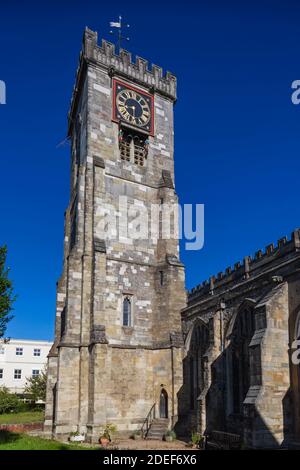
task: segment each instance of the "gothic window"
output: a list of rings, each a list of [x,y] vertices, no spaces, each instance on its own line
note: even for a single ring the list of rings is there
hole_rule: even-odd
[[[137,166],[144,167],[148,152],[148,141],[146,137],[142,135],[132,135],[129,131],[121,129],[119,133],[119,142],[120,156],[121,160],[129,162],[134,162]]]
[[[207,364],[205,354],[209,346],[209,331],[208,326],[203,323],[194,327],[190,345],[188,366],[189,368],[189,381],[190,403],[190,409],[195,411],[196,405],[196,401],[199,395],[206,386],[207,378]]]
[[[132,322],[131,313],[132,313],[131,310],[131,300],[129,297],[125,297],[123,301],[123,326],[127,326],[127,327],[131,326],[131,320]]]
[[[250,386],[256,384],[260,384],[260,349],[259,347],[254,350],[251,360],[251,369],[250,366],[250,353],[249,346],[255,330],[254,321],[254,314],[252,309],[246,309],[238,313],[233,330],[232,345],[231,354],[232,352],[232,380],[233,402],[233,409],[235,413],[240,414],[242,410],[243,403],[245,399]],[[250,378],[250,371],[252,371],[252,374]]]

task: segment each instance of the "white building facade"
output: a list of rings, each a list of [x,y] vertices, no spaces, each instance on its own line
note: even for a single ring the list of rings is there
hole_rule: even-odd
[[[42,371],[46,369],[47,359],[48,353],[53,343],[46,341],[14,339],[0,341],[0,387],[4,386],[8,388],[11,392],[19,394],[23,393],[28,378],[39,375]]]

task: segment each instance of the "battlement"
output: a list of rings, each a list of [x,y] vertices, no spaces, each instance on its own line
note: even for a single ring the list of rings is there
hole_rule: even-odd
[[[271,263],[275,263],[281,259],[289,256],[296,251],[300,251],[300,229],[296,229],[291,235],[291,238],[285,237],[278,240],[276,244],[272,243],[266,246],[264,250],[259,250],[252,256],[246,256],[242,262],[240,261],[236,262],[233,267],[227,267],[224,272],[220,272],[216,275],[211,277],[191,290],[188,294],[189,301],[193,300],[199,296],[202,296],[208,294],[212,294],[219,289],[224,289],[232,283],[253,278],[257,274],[268,268]]]
[[[149,91],[159,93],[164,96],[175,102],[177,98],[177,81],[175,76],[167,71],[165,76],[162,68],[152,64],[151,69],[149,71],[148,61],[140,57],[136,57],[135,63],[132,59],[131,53],[123,49],[117,55],[115,49],[115,45],[103,39],[100,47],[98,44],[98,33],[86,28],[84,32],[82,49],[80,54],[75,83],[72,94],[70,109],[68,115],[69,126],[68,134],[70,134],[70,127],[74,120],[74,112],[76,112],[76,108],[79,96],[80,83],[87,63],[93,63],[98,66],[105,69],[110,76],[116,75],[130,80],[149,89]]]
[[[131,53],[123,49],[117,55],[115,49],[115,45],[103,39],[100,47],[98,44],[98,33],[86,28],[83,37],[83,56],[88,60],[92,60],[108,69],[111,74],[117,73],[119,75],[128,77],[132,80],[165,95],[171,99],[176,101],[176,77],[168,71],[164,76],[162,68],[152,64],[150,71],[148,67],[148,61],[140,57],[136,57],[135,63],[132,59]]]

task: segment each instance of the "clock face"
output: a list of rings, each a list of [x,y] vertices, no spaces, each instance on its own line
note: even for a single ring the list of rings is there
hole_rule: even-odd
[[[150,119],[151,113],[149,105],[145,99],[141,95],[134,91],[129,89],[125,89],[120,92],[117,96],[117,108],[120,113],[125,120],[134,125],[144,126],[148,123]]]
[[[115,116],[116,120],[120,120],[132,126],[140,128],[150,134],[152,133],[152,129],[153,121],[152,117],[153,97],[134,88],[120,82],[115,82]]]

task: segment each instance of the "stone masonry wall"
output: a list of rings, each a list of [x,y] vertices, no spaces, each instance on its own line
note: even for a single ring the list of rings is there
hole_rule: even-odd
[[[72,431],[86,432],[90,441],[98,439],[100,430],[108,422],[115,422],[121,432],[139,428],[154,402],[158,402],[162,385],[169,395],[170,417],[175,422],[177,414],[177,393],[182,383],[181,360],[181,333],[180,310],[185,305],[184,268],[178,259],[179,252],[177,236],[162,240],[149,236],[133,240],[118,238],[111,234],[105,238],[99,227],[103,220],[103,211],[107,207],[118,215],[120,197],[125,197],[133,217],[145,208],[149,213],[152,205],[176,203],[177,197],[174,189],[173,134],[173,106],[176,95],[176,79],[169,74],[164,79],[159,68],[153,68],[153,75],[145,70],[141,60],[137,61],[138,72],[136,66],[122,68],[119,59],[113,55],[109,44],[104,42],[101,49],[96,45],[96,34],[86,29],[69,118],[69,133],[72,143],[72,168],[70,204],[66,212],[65,250],[63,275],[59,283],[57,302],[56,338],[53,359],[49,358],[48,426],[51,421],[51,410],[55,403],[54,429],[56,435],[66,435]],[[144,168],[120,159],[118,123],[112,122],[112,81],[115,76],[154,94],[155,124],[154,137],[149,137],[149,150]],[[122,302],[128,294],[132,302],[132,326],[122,326]],[[164,284],[159,283],[159,270],[164,271]],[[71,244],[75,219],[76,229],[75,244]],[[176,226],[176,209],[170,227]],[[55,400],[50,398],[56,382]],[[154,80],[149,90],[151,76]],[[126,225],[121,220],[121,228]]]

